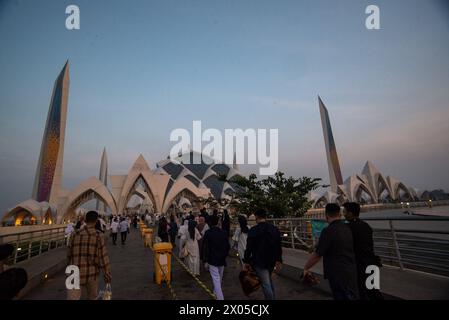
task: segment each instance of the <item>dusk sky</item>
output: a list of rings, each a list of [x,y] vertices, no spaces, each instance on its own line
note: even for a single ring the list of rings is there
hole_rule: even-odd
[[[102,149],[107,148],[110,174],[125,174],[141,152],[153,169],[159,160],[166,158],[173,144],[168,140],[174,128],[192,129],[192,120],[201,120],[204,128],[279,128],[279,169],[289,175],[319,177],[329,181],[317,96],[321,96],[328,109],[344,179],[361,171],[366,161],[371,160],[383,174],[393,176],[418,189],[449,189],[449,7],[448,1],[429,0],[267,1],[205,1],[26,0],[0,0],[0,212],[30,197],[53,85],[66,60],[70,61],[70,86],[64,160],[64,187],[71,188],[90,176],[98,176]],[[66,7],[71,4],[79,5],[81,13],[81,29],[69,31],[65,28]],[[379,5],[381,30],[365,29],[365,8],[371,4]]]

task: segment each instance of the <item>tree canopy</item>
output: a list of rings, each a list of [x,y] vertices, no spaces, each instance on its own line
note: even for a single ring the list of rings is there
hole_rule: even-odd
[[[270,176],[264,179],[258,180],[256,174],[251,174],[248,178],[240,176],[236,176],[228,180],[223,177],[219,178],[238,186],[231,204],[236,207],[239,213],[250,214],[259,208],[265,209],[268,213],[274,217],[301,217],[312,205],[307,196],[309,192],[323,186],[320,178],[303,177],[296,179],[292,177],[286,178],[283,172],[277,172],[274,176]]]

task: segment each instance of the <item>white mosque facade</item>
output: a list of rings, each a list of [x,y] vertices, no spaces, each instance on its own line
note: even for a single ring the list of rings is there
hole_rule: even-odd
[[[190,150],[173,160],[169,159],[159,161],[153,170],[142,155],[138,156],[134,163],[126,174],[109,174],[106,150],[102,153],[99,176],[86,179],[72,190],[62,189],[62,175],[65,131],[69,86],[69,66],[67,62],[55,82],[42,142],[33,191],[32,198],[22,202],[11,208],[3,215],[2,222],[13,221],[18,226],[24,221],[44,224],[63,223],[74,219],[82,206],[92,200],[97,200],[96,209],[111,214],[121,214],[128,210],[130,201],[133,196],[140,198],[139,210],[158,213],[165,213],[185,206],[198,207],[209,201],[224,202],[231,199],[239,186],[225,181],[239,174],[237,166],[213,162],[209,159],[198,164],[193,164],[188,159],[199,155]],[[320,207],[330,202],[342,203],[346,201],[352,201],[364,203],[376,203],[400,201],[417,201],[430,194],[426,191],[421,193],[390,176],[385,177],[369,160],[360,174],[353,175],[343,181],[327,109],[319,97],[319,105],[323,130],[331,185],[329,190],[311,193],[309,198],[314,208]]]

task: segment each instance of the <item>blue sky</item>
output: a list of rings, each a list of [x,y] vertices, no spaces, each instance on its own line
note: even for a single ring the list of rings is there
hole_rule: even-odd
[[[107,147],[110,173],[125,174],[141,152],[152,166],[167,156],[172,145],[169,140],[170,132],[177,127],[191,130],[193,120],[201,120],[204,128],[279,128],[279,169],[293,176],[317,176],[328,182],[328,175],[317,100],[319,93],[329,110],[344,178],[361,170],[366,160],[370,160],[386,175],[390,174],[417,188],[449,188],[449,62],[449,4],[438,0],[352,1],[164,1],[0,0],[0,211],[30,196],[53,83],[66,60],[70,60],[71,81],[64,165],[64,186],[70,189],[89,176],[98,175],[102,148]],[[79,5],[81,13],[81,30],[70,31],[65,28],[65,7],[71,4]],[[379,5],[381,15],[381,30],[367,30],[365,8],[371,4]]]

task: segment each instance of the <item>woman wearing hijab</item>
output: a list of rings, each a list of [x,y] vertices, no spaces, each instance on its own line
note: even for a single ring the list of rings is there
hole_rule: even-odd
[[[162,242],[169,242],[168,225],[167,221],[165,217],[162,217],[159,222],[158,231],[158,235]]]
[[[196,222],[189,219],[188,226],[187,240],[185,244],[185,250],[187,254],[186,259],[186,264],[190,271],[195,275],[200,275],[200,255],[198,242],[201,238],[201,234],[196,227]]]
[[[178,255],[182,258],[183,258],[182,252],[185,244],[187,240],[188,236],[187,237],[188,229],[188,225],[189,221],[190,220],[186,219],[183,221],[183,225],[180,226],[178,231],[179,247],[179,251]]]
[[[233,241],[237,244],[237,249],[240,260],[243,266],[243,260],[246,247],[249,228],[246,216],[242,215],[239,215],[238,218],[239,225],[236,229],[233,237]]]
[[[170,216],[169,230],[170,240],[174,248],[176,246],[175,244],[177,233],[178,235],[178,227],[175,216],[173,215]]]

